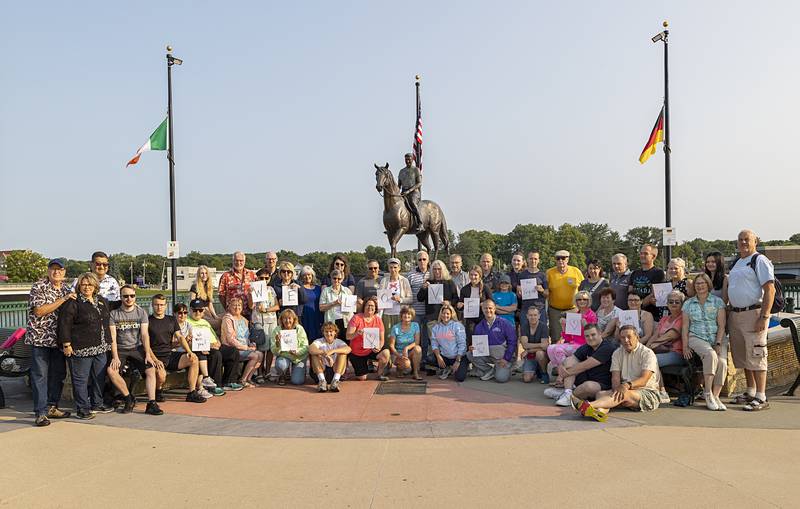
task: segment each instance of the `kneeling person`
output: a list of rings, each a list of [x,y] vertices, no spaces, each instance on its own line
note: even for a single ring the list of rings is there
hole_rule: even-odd
[[[586,400],[593,400],[600,391],[608,390],[612,388],[611,361],[615,348],[611,341],[603,338],[600,330],[597,324],[587,324],[584,328],[585,345],[580,346],[573,355],[566,359],[558,368],[558,377],[563,383],[565,389],[557,400],[555,405],[567,407],[571,405],[571,399],[573,394],[578,398]]]
[[[340,380],[347,367],[347,356],[351,351],[350,347],[342,340],[337,337],[339,330],[337,325],[332,322],[326,322],[322,327],[323,338],[319,338],[310,344],[308,350],[311,360],[311,368],[318,378],[318,392],[340,392]]]
[[[166,297],[162,294],[157,294],[152,297],[151,302],[153,313],[149,317],[150,348],[154,354],[157,381],[156,402],[163,402],[164,398],[161,388],[166,380],[167,373],[187,369],[187,385],[189,392],[186,398],[186,402],[205,403],[206,399],[200,395],[196,389],[196,384],[199,371],[198,357],[193,353],[185,338],[180,331],[180,326],[174,316],[166,315]],[[180,345],[184,351],[174,351],[173,345]]]
[[[572,395],[573,408],[583,416],[590,417],[602,422],[606,420],[608,411],[612,408],[619,406],[642,411],[652,411],[659,407],[659,373],[656,355],[653,351],[640,343],[637,328],[626,324],[620,330],[620,346],[612,356],[611,363],[612,389],[598,393],[594,402],[589,402]]]

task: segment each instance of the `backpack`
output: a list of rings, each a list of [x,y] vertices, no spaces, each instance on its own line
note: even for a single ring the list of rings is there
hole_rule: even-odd
[[[783,292],[783,288],[780,281],[777,277],[772,281],[774,282],[775,292],[774,298],[770,312],[772,314],[783,311],[785,304],[785,298]],[[761,255],[761,253],[757,252],[751,256],[750,260],[746,265],[750,266],[755,273],[756,270],[756,263],[757,257]],[[739,259],[738,257],[730,264],[729,271],[735,266]]]

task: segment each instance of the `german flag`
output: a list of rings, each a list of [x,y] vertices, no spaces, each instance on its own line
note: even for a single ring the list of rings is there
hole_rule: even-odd
[[[656,146],[659,142],[663,142],[664,136],[664,109],[662,107],[648,140],[644,148],[639,157],[639,162],[643,164],[647,161],[650,156],[656,153]]]

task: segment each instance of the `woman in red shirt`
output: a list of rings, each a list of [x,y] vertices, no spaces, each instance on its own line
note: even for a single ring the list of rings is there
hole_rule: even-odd
[[[353,316],[348,325],[345,338],[350,342],[351,352],[348,358],[354,369],[356,380],[367,380],[368,367],[369,361],[378,361],[377,375],[379,380],[384,381],[389,379],[385,374],[390,359],[389,350],[384,348],[384,326],[381,318],[377,313],[378,308],[377,297],[372,296],[363,303],[363,312]],[[365,329],[371,337],[377,330],[378,343],[371,348],[364,348],[364,337]]]

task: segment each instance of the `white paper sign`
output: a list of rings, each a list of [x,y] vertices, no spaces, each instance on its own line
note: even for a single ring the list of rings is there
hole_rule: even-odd
[[[473,349],[472,352],[473,356],[478,357],[484,357],[490,355],[489,343],[488,335],[472,335],[472,345]]]
[[[464,302],[464,318],[478,318],[480,311],[480,298],[465,298],[463,302]]]
[[[167,252],[166,259],[179,259],[179,241],[168,241],[167,248]]]
[[[192,339],[191,348],[193,352],[198,352],[209,351],[211,346],[211,331],[203,328],[196,327],[192,329]]]
[[[638,310],[623,310],[618,313],[619,326],[621,327],[627,325],[635,326],[638,330],[639,325]]]
[[[265,302],[268,300],[267,291],[267,286],[266,281],[263,280],[253,281],[250,285],[252,299],[253,303]]]
[[[297,331],[294,329],[290,330],[280,330],[280,351],[296,351],[298,348],[298,344]]]
[[[287,285],[283,285],[282,288],[282,306],[298,306],[298,290]]]
[[[529,279],[521,279],[520,283],[522,290],[522,299],[527,300],[538,299],[539,295],[537,290],[538,282],[538,278],[531,278]]]
[[[391,290],[387,289],[377,289],[378,305],[378,310],[387,309],[392,309],[394,302],[392,299],[392,294]]]
[[[582,317],[580,313],[568,312],[566,314],[566,320],[565,333],[572,335],[581,335],[581,324]]]
[[[662,307],[667,306],[667,302],[668,296],[673,290],[672,283],[669,282],[665,283],[657,283],[652,285],[653,291],[656,301],[656,305]]]
[[[342,295],[341,312],[346,313],[353,313],[356,311],[357,301],[357,295]]]
[[[363,328],[363,349],[376,349],[380,347],[380,328]]]
[[[428,304],[443,304],[443,284],[428,284]]]
[[[677,245],[677,235],[675,229],[672,227],[667,227],[662,230],[662,244],[665,246],[672,246]]]

